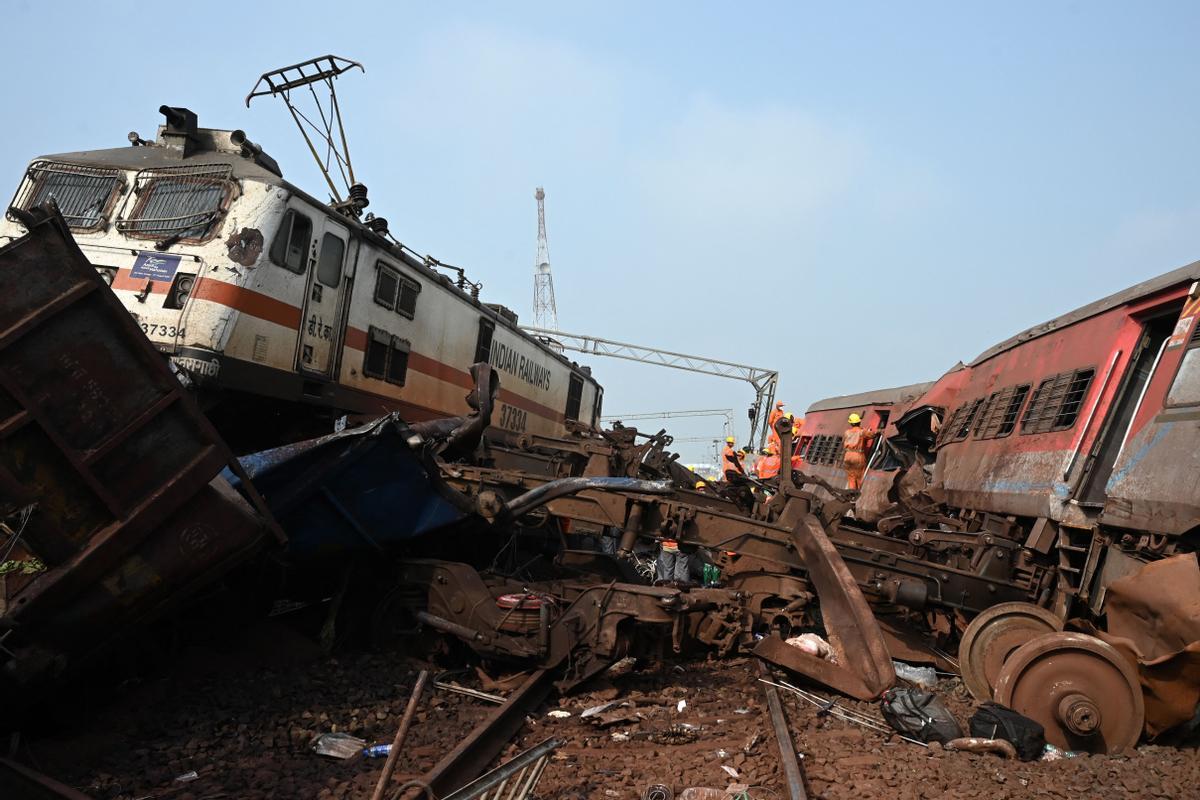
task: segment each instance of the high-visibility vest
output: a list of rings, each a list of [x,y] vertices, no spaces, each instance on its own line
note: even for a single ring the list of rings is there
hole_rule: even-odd
[[[738,458],[737,451],[732,447],[727,445],[722,454],[722,474],[731,471],[745,473]]]
[[[756,465],[756,471],[758,478],[765,480],[777,476],[781,468],[781,459],[779,455],[773,454],[759,459]]]
[[[860,426],[852,426],[844,432],[843,441],[844,450],[848,452],[855,452],[862,453],[866,451],[868,444],[875,432],[863,430]]]

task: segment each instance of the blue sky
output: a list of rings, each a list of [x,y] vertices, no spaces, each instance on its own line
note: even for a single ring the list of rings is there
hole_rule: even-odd
[[[469,269],[487,296],[531,320],[536,217],[532,189],[545,185],[550,246],[562,329],[780,369],[782,398],[801,409],[820,397],[930,379],[1018,330],[1200,257],[1198,3],[985,3],[731,4],[708,3],[386,4],[253,3],[206,7],[119,2],[46,4],[6,0],[7,123],[0,126],[0,178],[15,187],[25,163],[36,154],[123,145],[129,129],[152,135],[160,103],[188,106],[210,127],[242,128],[281,162],[286,176],[318,195],[324,186],[282,106],[267,98],[246,109],[242,99],[261,71],[329,52],[360,60],[367,68],[338,82],[357,172],[371,188],[372,207],[407,245]],[[607,390],[609,412],[733,407],[740,425],[752,391],[744,384],[597,358],[589,362]],[[719,435],[720,419],[672,421],[669,429],[680,437]],[[703,444],[679,446],[688,460],[701,457]]]

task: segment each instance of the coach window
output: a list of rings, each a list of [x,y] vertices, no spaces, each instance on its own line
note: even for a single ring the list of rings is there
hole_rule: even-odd
[[[307,255],[312,237],[312,222],[308,217],[289,208],[285,215],[272,245],[269,257],[273,263],[298,274],[304,273]]]
[[[1015,427],[1019,412],[1030,389],[1030,385],[1021,385],[1006,388],[993,394],[979,414],[974,436],[980,439],[992,439],[1007,437]]]
[[[570,374],[569,385],[565,415],[568,420],[578,420],[580,410],[582,402],[583,382],[582,378],[577,375]]]
[[[345,242],[333,233],[325,232],[318,260],[317,279],[323,285],[334,288],[340,286],[345,248]]]
[[[1191,337],[1177,373],[1168,393],[1166,406],[1183,406],[1200,404],[1200,326]]]
[[[796,455],[802,458],[805,458],[812,439],[812,436],[801,436],[796,446],[795,451]]]
[[[1075,424],[1095,373],[1094,367],[1060,373],[1043,380],[1034,391],[1021,424],[1022,436],[1070,429]]]

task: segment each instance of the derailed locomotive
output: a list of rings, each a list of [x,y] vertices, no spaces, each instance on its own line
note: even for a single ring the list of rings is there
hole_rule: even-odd
[[[390,239],[384,219],[359,219],[366,189],[338,208],[320,201],[284,179],[279,164],[241,131],[200,128],[191,110],[163,106],[166,119],[153,142],[130,136],[132,146],[39,157],[30,164],[10,206],[19,213],[54,199],[80,247],[149,338],[194,385],[209,416],[236,452],[247,452],[324,433],[344,414],[370,417],[395,410],[414,421],[466,414],[464,396],[473,386],[465,365],[487,360],[506,377],[493,423],[496,435],[561,435],[576,426],[593,426],[599,419],[602,389],[590,372],[519,329],[511,310],[479,301],[479,285],[436,271],[443,266]],[[0,223],[0,244],[19,238],[25,230],[12,211]]]

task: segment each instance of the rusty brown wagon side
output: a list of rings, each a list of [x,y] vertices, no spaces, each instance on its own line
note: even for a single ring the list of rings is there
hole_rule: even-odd
[[[57,209],[49,204],[23,216],[29,233],[0,249],[0,517],[8,520],[0,535],[0,692],[25,698],[131,624],[148,618],[261,547],[272,535],[283,538],[251,486],[249,503],[218,476],[227,466],[238,473],[240,466],[162,358],[75,244]]]

